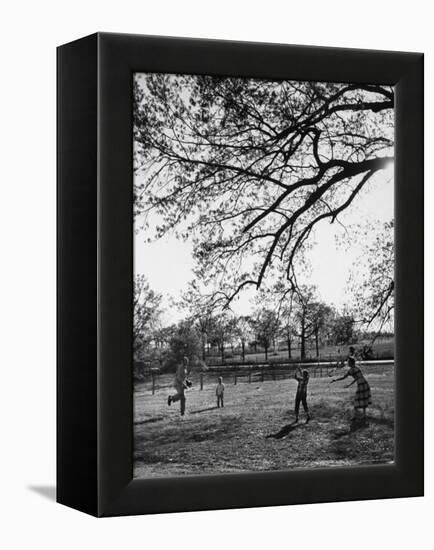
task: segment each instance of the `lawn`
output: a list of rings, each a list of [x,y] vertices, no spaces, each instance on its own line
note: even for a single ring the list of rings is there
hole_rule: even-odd
[[[351,402],[356,385],[345,390],[346,381],[330,384],[330,378],[310,378],[308,396],[312,417],[311,423],[305,424],[302,410],[299,424],[294,424],[293,404],[297,382],[292,379],[236,384],[226,383],[224,410],[216,408],[214,383],[207,382],[201,392],[198,382],[187,393],[187,411],[184,417],[179,416],[179,402],[167,407],[167,396],[174,391],[171,387],[173,375],[160,376],[155,395],[151,393],[149,384],[139,383],[135,389],[134,454],[134,477],[150,477],[172,475],[276,470],[311,467],[346,466],[350,465],[388,463],[394,459],[394,370],[392,365],[369,367],[365,369],[367,379],[371,385],[373,404],[368,410],[368,424],[354,429],[350,421],[353,413]]]

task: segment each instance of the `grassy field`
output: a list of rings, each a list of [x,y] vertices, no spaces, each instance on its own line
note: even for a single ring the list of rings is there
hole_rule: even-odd
[[[392,365],[366,367],[364,371],[371,386],[373,403],[368,410],[368,425],[355,429],[350,420],[353,414],[352,401],[356,385],[345,390],[346,381],[329,384],[330,378],[311,378],[308,396],[312,417],[311,423],[305,424],[302,409],[299,424],[294,424],[293,406],[297,382],[292,379],[249,383],[226,384],[224,409],[216,408],[214,384],[207,384],[201,392],[197,384],[187,392],[187,411],[184,417],[179,416],[179,403],[167,406],[167,395],[172,392],[173,375],[168,375],[159,381],[158,391],[152,396],[149,384],[137,384],[135,390],[134,454],[135,462],[134,477],[151,477],[171,475],[240,472],[385,463],[394,461],[394,374]]]

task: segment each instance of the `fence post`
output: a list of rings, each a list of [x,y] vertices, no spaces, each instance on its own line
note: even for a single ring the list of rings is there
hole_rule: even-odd
[[[238,384],[237,383],[237,375],[234,375],[234,385]]]
[[[155,393],[155,375],[156,374],[152,373],[152,395],[156,394]]]
[[[200,373],[200,390],[203,390],[203,373]]]
[[[251,383],[251,368],[249,368],[249,372],[248,379],[249,383]]]

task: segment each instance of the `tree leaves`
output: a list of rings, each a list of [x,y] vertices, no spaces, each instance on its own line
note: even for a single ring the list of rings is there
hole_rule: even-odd
[[[193,238],[196,273],[205,283],[218,281],[215,298],[229,303],[248,285],[262,286],[274,265],[280,264],[289,280],[299,268],[315,227],[323,218],[334,222],[345,209],[352,208],[354,199],[375,173],[384,168],[393,155],[393,89],[387,86],[279,81],[183,75],[147,74],[137,79],[134,88],[134,148],[135,170],[143,175],[135,178],[135,215],[148,225],[153,217],[159,220],[153,236],[158,238],[175,229],[180,237]]]

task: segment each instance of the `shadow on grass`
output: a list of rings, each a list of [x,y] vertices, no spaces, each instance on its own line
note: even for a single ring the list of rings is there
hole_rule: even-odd
[[[137,425],[141,425],[143,424],[154,423],[165,419],[164,418],[163,416],[157,416],[159,417],[155,417],[144,420],[135,421],[134,424]]]
[[[229,416],[213,415],[198,416],[195,418],[189,415],[196,411],[193,411],[185,417],[178,417],[173,422],[150,425],[145,429],[135,431],[134,444],[135,451],[139,454],[143,450],[152,446],[153,449],[158,450],[161,445],[165,452],[177,451],[185,445],[197,442],[210,441],[219,441],[233,437],[233,435],[239,429],[241,420],[233,415]]]
[[[341,438],[351,434],[355,431],[350,425],[349,429],[343,429],[332,432],[331,437],[332,440],[337,440],[341,439]]]
[[[394,421],[390,419],[385,418],[381,418],[367,417],[366,420],[360,419],[351,419],[349,424],[348,429],[343,429],[332,432],[332,439],[336,440],[366,428],[373,424],[382,425],[389,427],[394,427]]]
[[[198,410],[190,411],[189,413],[190,415],[194,414],[198,414],[209,411],[214,410],[218,408],[217,406],[212,406],[214,407],[210,407]]]
[[[367,420],[368,424],[373,424],[386,426],[393,429],[394,427],[395,421],[394,423],[394,418],[390,418],[382,417],[381,418],[373,417],[372,418],[368,417]]]
[[[294,422],[291,423],[284,426],[277,432],[276,433],[267,435],[266,438],[267,439],[269,438],[280,439],[286,436],[297,428],[301,426],[301,424]]]

